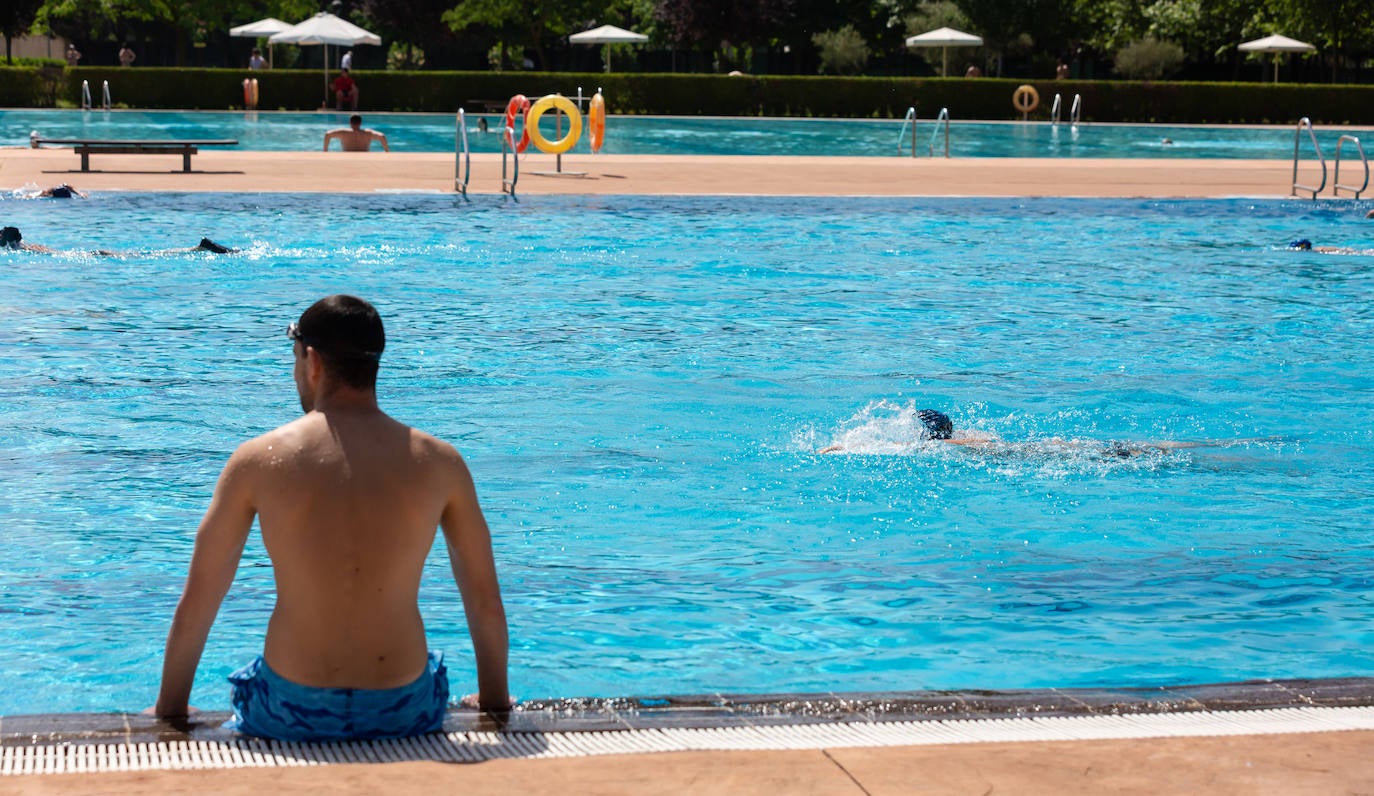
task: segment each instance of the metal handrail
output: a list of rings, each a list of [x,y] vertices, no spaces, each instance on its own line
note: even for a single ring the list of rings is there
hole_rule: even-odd
[[[110,89],[108,80],[104,80],[102,87],[102,105],[104,110],[111,110],[112,106]]]
[[[1080,123],[1081,115],[1081,108],[1082,102],[1081,94],[1075,94],[1071,107],[1070,114],[1070,121],[1071,125],[1076,126]]]
[[[88,80],[83,79],[81,91],[81,101],[83,110],[90,110],[92,103],[90,88]]]
[[[1313,200],[1325,188],[1327,180],[1327,167],[1309,117],[1302,117],[1295,128],[1292,185],[1290,195],[1295,196],[1298,190],[1311,191]],[[1301,184],[1297,182],[1297,177],[1299,162],[1299,148],[1302,132],[1305,128],[1313,145],[1320,163],[1322,172],[1321,184],[1315,187]]]
[[[935,157],[935,143],[940,131],[940,121],[944,122],[943,128],[944,132],[944,156],[949,159],[950,155],[949,130],[950,118],[948,108],[942,108],[936,120],[936,125],[931,138],[929,148],[930,156]]]
[[[1340,190],[1346,190],[1353,193],[1353,198],[1358,200],[1361,194],[1368,188],[1370,180],[1370,168],[1359,138],[1351,135],[1346,134],[1339,137],[1336,146],[1334,158],[1335,163],[1333,178],[1333,196],[1338,195]],[[1341,163],[1341,156],[1342,144],[1347,141],[1353,142],[1359,154],[1364,170],[1364,183],[1358,188],[1340,183],[1339,174]]]
[[[467,200],[467,186],[470,178],[471,168],[471,152],[467,136],[465,112],[461,107],[457,112],[455,140],[455,171],[454,182],[455,190]]]
[[[1060,94],[1056,93],[1052,102],[1051,117],[1051,123],[1054,125],[1058,125],[1060,121],[1061,103],[1062,98]]]
[[[911,106],[906,113],[897,139],[897,155],[901,156],[902,144],[907,130],[910,129],[911,147],[911,157],[916,157],[916,110],[915,106]]]
[[[506,126],[502,133],[502,192],[507,193],[515,199],[515,189],[519,175],[519,156],[514,135],[514,127]],[[513,165],[513,170],[511,178],[507,180],[507,172],[506,157],[508,150],[511,155],[511,161]]]

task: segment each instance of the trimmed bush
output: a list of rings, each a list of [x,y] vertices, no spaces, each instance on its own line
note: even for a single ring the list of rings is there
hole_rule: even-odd
[[[697,74],[386,71],[357,71],[361,111],[453,112],[461,106],[472,112],[503,107],[512,95],[574,94],[580,86],[586,95],[604,87],[609,112],[625,114],[899,118],[914,104],[921,118],[930,119],[946,106],[954,119],[1008,120],[1021,118],[1010,100],[1021,80],[948,78],[781,76],[736,76]],[[1031,118],[1048,119],[1054,93],[1061,93],[1066,108],[1074,94],[1082,94],[1084,122],[1287,123],[1305,115],[1322,124],[1374,124],[1374,86],[1249,83],[1200,83],[1046,80],[1029,82],[1040,91],[1041,105]],[[109,80],[115,105],[139,108],[223,109],[243,107],[242,79],[251,76],[247,70],[95,67],[0,69],[0,105],[37,108],[79,103],[81,80],[89,80],[94,100],[99,101],[101,81]],[[317,70],[278,69],[250,74],[260,80],[260,109],[313,110],[326,98],[325,75]]]

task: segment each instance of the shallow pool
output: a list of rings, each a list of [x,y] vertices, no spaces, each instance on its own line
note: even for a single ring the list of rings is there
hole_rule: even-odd
[[[956,118],[949,128],[949,152],[953,157],[1038,157],[1292,159],[1294,127],[1190,126],[1097,124],[1082,126],[963,121]],[[902,157],[912,155],[911,139],[897,120],[659,117],[613,117],[608,121],[605,153],[614,154],[854,156],[897,156],[900,137]],[[0,110],[0,145],[28,146],[30,133],[37,130],[44,139],[235,139],[243,150],[308,151],[321,148],[324,130],[347,125],[346,113],[19,110]],[[366,113],[364,123],[385,133],[394,151],[452,152],[455,148],[456,119],[453,115]],[[485,119],[491,132],[504,120],[499,114],[468,116],[469,146],[476,152],[499,152],[498,134],[478,130],[479,118]],[[916,151],[919,156],[944,155],[944,131],[928,119],[917,123]],[[1334,157],[1337,137],[1351,132],[1366,142],[1374,140],[1374,131],[1327,128],[1317,132],[1326,157]],[[548,113],[540,130],[551,140],[561,136]],[[585,134],[571,154],[586,156],[591,150]],[[1353,145],[1345,144],[1342,158],[1359,160]],[[1303,137],[1303,158],[1314,157],[1311,144]]]
[[[285,324],[318,296],[346,290],[375,300],[389,325],[380,399],[393,414],[454,441],[470,460],[493,532],[511,625],[513,689],[520,697],[1143,685],[1366,674],[1373,665],[1374,433],[1367,419],[1374,391],[1374,258],[1287,251],[1290,238],[1357,247],[1368,242],[1367,202],[538,197],[518,203],[421,196],[98,194],[86,201],[0,200],[0,218],[64,254],[0,253],[0,514],[7,560],[0,572],[0,713],[142,709],[154,700],[163,641],[213,479],[235,444],[297,414]],[[271,573],[256,533],[208,645],[192,702],[226,710],[225,675],[258,652],[273,593]],[[440,546],[427,567],[421,605],[435,646],[447,650],[456,693],[472,690],[472,662],[457,596]],[[918,440],[909,410],[942,407],[960,432],[1000,436],[1001,448],[969,449]],[[1102,453],[1104,441],[1216,441],[1219,445],[1121,458]],[[205,236],[246,249],[236,256],[160,252]],[[129,253],[103,259],[80,253],[97,246]]]

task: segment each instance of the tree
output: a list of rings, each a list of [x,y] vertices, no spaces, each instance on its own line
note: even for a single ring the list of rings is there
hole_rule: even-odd
[[[12,40],[26,35],[33,26],[43,0],[6,0],[6,5],[0,13],[0,30],[5,38],[6,61],[13,65],[12,50]]]
[[[568,0],[464,0],[444,13],[441,19],[455,32],[467,30],[474,27],[488,28],[502,38],[513,35],[523,38],[525,44],[535,50],[542,65],[548,63],[547,48],[550,37],[560,37],[581,29],[577,22],[588,17],[586,1]]]
[[[452,28],[444,23],[444,13],[452,7],[453,0],[360,0],[357,5],[362,12],[374,25],[373,29],[394,47],[414,45],[425,53],[425,61],[431,67],[436,66],[436,56],[441,57],[443,53],[454,50],[457,39]]]
[[[837,30],[815,34],[812,39],[821,54],[820,73],[832,72],[843,75],[859,74],[867,63],[870,52],[865,40],[851,24]]]

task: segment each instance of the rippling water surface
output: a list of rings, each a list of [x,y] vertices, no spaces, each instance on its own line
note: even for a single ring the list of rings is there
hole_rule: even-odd
[[[511,622],[513,688],[520,697],[1138,685],[1365,674],[1370,670],[1374,432],[1371,427],[1374,258],[1287,251],[1290,238],[1360,248],[1370,239],[1365,203],[531,197],[519,203],[431,196],[107,195],[79,202],[0,200],[0,219],[59,254],[0,252],[0,511],[6,554],[0,577],[0,714],[141,708],[153,702],[163,641],[202,510],[232,446],[297,414],[284,326],[317,296],[346,290],[376,301],[389,327],[380,398],[390,412],[455,442],[470,460],[493,532]],[[206,650],[193,702],[227,709],[225,675],[258,651],[274,588],[256,533]],[[442,548],[427,568],[421,605],[436,647],[447,650],[457,692],[473,689],[470,647]],[[948,412],[959,434],[995,440],[977,448],[922,441],[911,411],[928,405]],[[1209,442],[1122,458],[1105,451],[1110,443]],[[231,256],[169,251],[205,236],[245,249]]]

